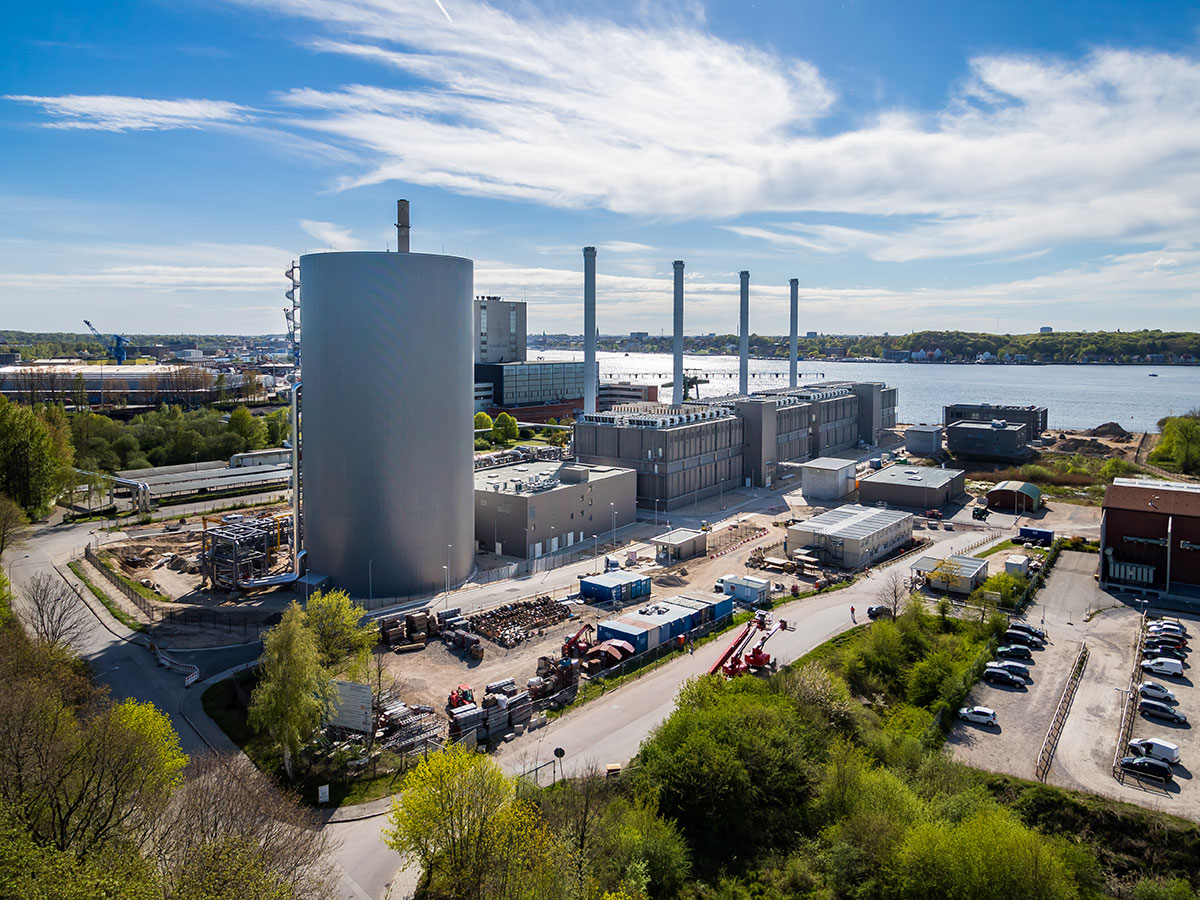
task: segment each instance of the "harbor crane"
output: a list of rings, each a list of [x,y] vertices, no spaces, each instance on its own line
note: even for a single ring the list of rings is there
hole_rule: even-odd
[[[107,352],[115,361],[119,365],[123,365],[127,360],[126,345],[130,342],[127,337],[115,334],[111,336],[111,340],[106,338],[93,326],[91,322],[85,319],[85,323],[91,332],[102,344]]]

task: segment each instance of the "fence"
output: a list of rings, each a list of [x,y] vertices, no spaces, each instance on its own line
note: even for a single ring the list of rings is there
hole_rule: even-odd
[[[1114,754],[1112,769],[1113,778],[1124,784],[1125,772],[1120,766],[1120,761],[1131,738],[1133,725],[1136,713],[1137,699],[1136,686],[1140,681],[1141,670],[1139,665],[1145,633],[1145,612],[1143,612],[1137,639],[1134,646],[1133,665],[1127,687],[1124,692],[1125,696]]]
[[[677,638],[666,641],[648,651],[624,659],[616,666],[591,676],[591,680],[600,683],[603,688],[608,679],[615,678],[619,679],[628,674],[655,663],[667,655],[680,650]],[[688,638],[693,641],[721,630],[731,623],[734,615],[730,614],[702,625],[687,634]]]
[[[143,596],[112,570],[109,564],[101,560],[92,547],[88,546],[84,552],[84,558],[107,582],[138,607],[151,623],[205,627],[222,629],[231,633],[241,630],[243,639],[260,636],[261,631],[278,623],[282,613],[277,611],[269,613],[258,610],[242,609],[220,610],[194,606],[167,608]]]
[[[1085,641],[1079,650],[1069,678],[1040,751],[1035,768],[1035,776],[1040,781],[1045,782],[1064,725],[1088,659],[1089,652]]]

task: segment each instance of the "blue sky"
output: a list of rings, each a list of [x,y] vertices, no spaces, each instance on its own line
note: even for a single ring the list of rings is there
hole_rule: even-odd
[[[488,3],[448,0],[189,0],[87,4],[70,1],[9,9],[0,55],[0,327],[79,332],[85,315],[110,332],[283,332],[283,271],[298,254],[330,249],[385,249],[399,196],[413,201],[413,250],[464,255],[476,260],[476,291],[528,300],[530,330],[580,332],[581,246],[599,246],[599,328],[609,333],[670,328],[672,259],[687,261],[689,333],[736,329],[738,270],[751,270],[753,332],[785,333],[788,278],[800,278],[803,330],[858,333],[940,328],[1011,331],[1123,328],[1200,329],[1200,7],[1183,3],[1039,2],[566,2]]]

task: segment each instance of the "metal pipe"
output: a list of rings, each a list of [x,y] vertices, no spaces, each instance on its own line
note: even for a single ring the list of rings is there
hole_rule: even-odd
[[[593,413],[597,411],[598,378],[596,354],[597,349],[596,328],[596,247],[589,246],[583,248],[584,262],[584,349],[585,361],[584,396],[584,413]]]
[[[739,394],[748,395],[749,319],[749,271],[744,270],[739,273],[740,283],[739,349]]]
[[[790,329],[789,352],[789,387],[794,388],[798,387],[798,278],[791,278],[789,282],[790,288]]]
[[[676,259],[673,263],[674,273],[674,322],[673,341],[674,367],[672,397],[672,404],[679,407],[684,401],[683,330],[684,308],[684,261]]]
[[[301,495],[299,465],[300,428],[299,417],[299,399],[302,383],[298,381],[293,385],[291,401],[291,430],[293,491],[292,495],[293,531],[292,537],[293,555],[293,567],[298,576],[301,572],[300,566],[301,556]]]

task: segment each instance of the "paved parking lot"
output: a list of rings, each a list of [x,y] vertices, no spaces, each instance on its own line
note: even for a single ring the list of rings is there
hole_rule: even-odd
[[[984,769],[1032,779],[1036,760],[1080,643],[1085,639],[1090,650],[1088,663],[1061,735],[1047,781],[1058,786],[1087,791],[1200,820],[1200,781],[1191,774],[1200,769],[1200,688],[1194,683],[1192,667],[1185,667],[1184,677],[1143,676],[1166,685],[1179,698],[1178,708],[1188,716],[1190,725],[1178,726],[1138,716],[1133,725],[1133,737],[1160,737],[1179,745],[1183,764],[1175,768],[1175,783],[1166,786],[1130,777],[1119,783],[1111,774],[1125,693],[1134,664],[1134,650],[1141,619],[1137,602],[1100,590],[1092,576],[1096,567],[1096,555],[1064,552],[1036,603],[1026,614],[1029,622],[1043,622],[1053,644],[1035,654],[1034,683],[1027,693],[979,684],[969,702],[996,708],[1000,730],[957,724],[947,742],[956,759]],[[1200,635],[1200,617],[1171,613],[1186,622],[1193,641]]]
[[[972,690],[965,704],[990,707],[996,711],[999,728],[957,722],[946,741],[955,759],[975,767],[1032,779],[1040,750],[1081,642],[1069,630],[1057,635],[1052,625],[1046,628],[1050,643],[1043,650],[1033,650],[1033,660],[1016,660],[1029,666],[1032,680],[1023,688],[995,685],[982,681]]]

